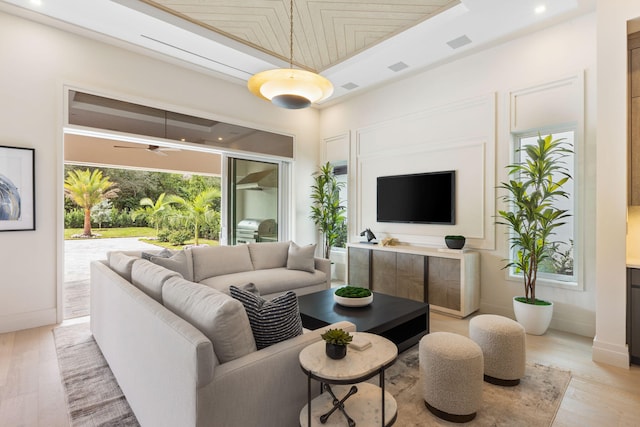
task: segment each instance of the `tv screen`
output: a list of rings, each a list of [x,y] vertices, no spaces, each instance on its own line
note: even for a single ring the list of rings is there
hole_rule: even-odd
[[[383,222],[441,224],[455,224],[455,171],[444,171],[406,175],[377,177],[377,222]]]

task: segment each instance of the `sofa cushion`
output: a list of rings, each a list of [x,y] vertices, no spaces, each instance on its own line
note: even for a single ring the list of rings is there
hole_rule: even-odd
[[[166,281],[162,289],[163,303],[167,308],[193,325],[211,340],[217,357],[221,363],[241,357],[256,350],[256,346],[247,314],[241,303],[225,294],[208,287],[176,277],[172,277]]]
[[[282,267],[286,267],[290,242],[269,242],[267,243],[251,243],[248,245],[252,263],[255,270],[276,268]]]
[[[220,275],[253,270],[253,266],[247,245],[240,245],[236,246],[219,246],[195,247],[191,249],[193,264],[194,281],[199,282],[206,278]]]
[[[150,260],[153,263],[179,273],[185,280],[193,281],[193,267],[190,250],[186,249],[177,252],[168,258],[161,256],[152,256]]]
[[[131,282],[131,272],[133,264],[136,260],[141,259],[136,257],[124,254],[120,252],[114,251],[109,254],[109,267],[113,270],[126,280]]]
[[[230,292],[232,297],[237,299],[244,305],[258,350],[302,334],[303,330],[296,293],[290,291],[270,300],[266,300],[247,291],[231,285]]]
[[[315,264],[314,257],[316,246],[316,244],[309,245],[302,247],[293,242],[291,242],[288,250],[287,269],[306,271],[312,273],[315,271]]]
[[[239,287],[247,283],[254,283],[261,295],[269,295],[323,284],[326,286],[326,276],[324,272],[317,270],[312,274],[305,271],[290,270],[284,267],[280,268],[249,271],[226,275],[213,277],[202,280],[200,283],[229,294],[229,286],[234,285]]]
[[[162,303],[162,288],[167,279],[173,277],[182,277],[179,273],[168,269],[144,259],[138,259],[133,264],[131,272],[131,282],[138,288],[157,301]]]

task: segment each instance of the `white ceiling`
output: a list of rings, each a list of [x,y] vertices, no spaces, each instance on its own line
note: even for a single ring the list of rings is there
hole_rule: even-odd
[[[461,56],[470,54],[518,36],[595,10],[595,0],[407,0],[399,1],[319,0],[295,0],[294,15],[294,61],[300,66],[318,71],[334,83],[335,93],[324,104],[330,105],[341,98]],[[244,85],[251,75],[268,69],[288,66],[289,50],[289,0],[0,0],[0,10],[22,16],[119,45],[145,51]],[[547,8],[542,14],[534,12],[540,5]]]

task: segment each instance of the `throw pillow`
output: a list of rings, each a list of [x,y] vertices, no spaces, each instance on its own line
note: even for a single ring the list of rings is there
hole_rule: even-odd
[[[160,256],[155,256],[151,257],[150,261],[156,264],[181,274],[184,279],[192,281],[193,279],[193,269],[190,257],[187,257],[187,251],[183,250],[176,253],[168,259]]]
[[[302,247],[293,242],[290,242],[287,263],[287,269],[306,271],[311,273],[315,273],[315,262],[314,258],[316,246],[315,244]]]
[[[253,294],[257,296],[260,296],[260,293],[254,283],[248,283],[244,285],[240,287],[240,288]]]
[[[170,258],[173,254],[174,256],[174,252],[169,250],[170,249],[163,248],[162,251],[161,251],[157,253],[141,252],[141,258],[150,261],[152,257],[156,256],[159,257],[166,258]]]
[[[290,247],[290,241],[285,242],[273,242],[249,243],[248,245],[250,254],[254,269],[259,270],[286,267],[289,247]]]
[[[258,350],[302,334],[303,330],[296,293],[291,291],[270,300],[266,300],[248,291],[230,285],[230,293],[232,297],[238,300],[244,305]]]

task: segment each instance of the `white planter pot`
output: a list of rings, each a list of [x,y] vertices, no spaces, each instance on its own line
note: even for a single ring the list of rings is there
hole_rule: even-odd
[[[553,312],[553,304],[546,306],[534,305],[520,302],[514,297],[513,302],[513,306],[516,319],[525,329],[527,334],[536,335],[543,335],[548,328],[552,318]]]

